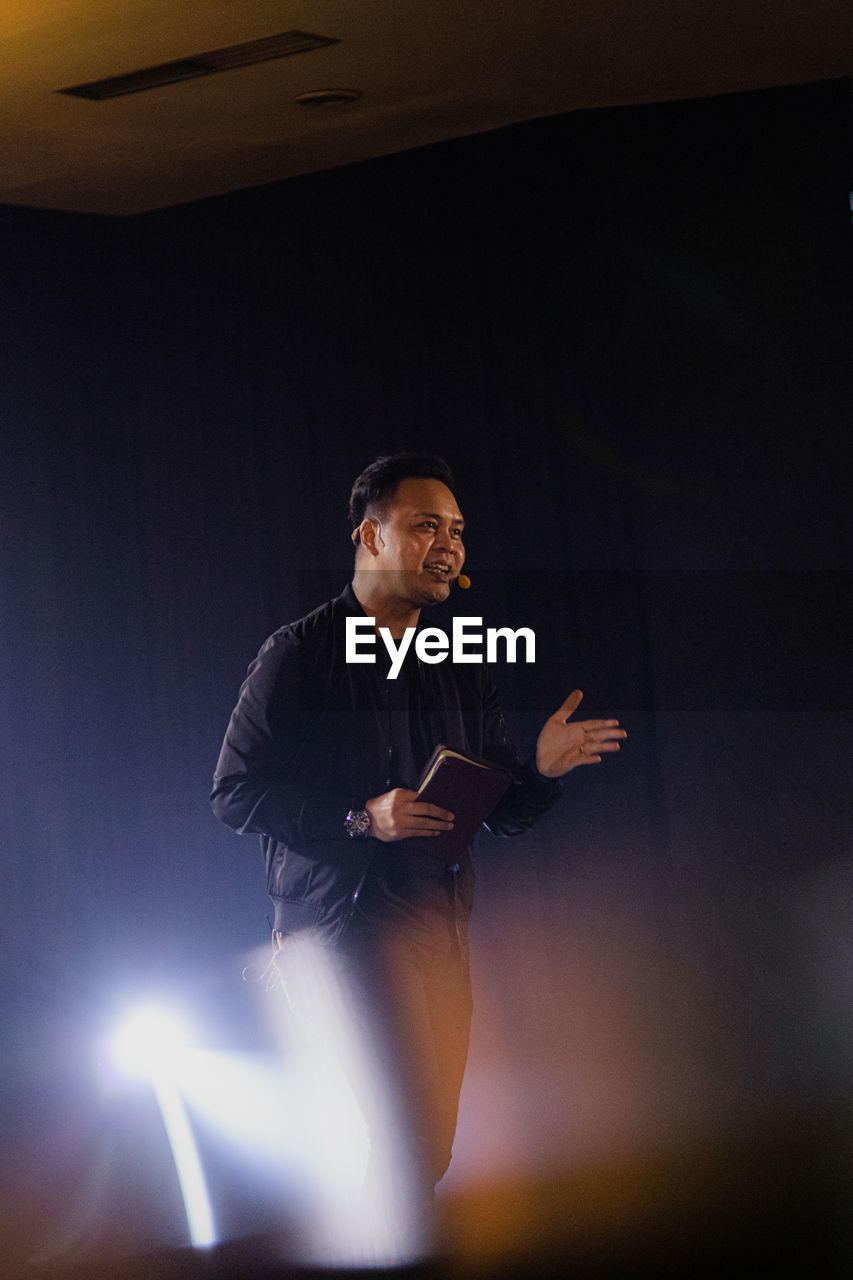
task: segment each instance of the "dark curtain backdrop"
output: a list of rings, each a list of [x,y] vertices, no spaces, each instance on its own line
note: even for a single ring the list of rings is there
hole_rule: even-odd
[[[414,447],[439,451],[456,469],[474,587],[454,609],[537,631],[537,665],[497,671],[520,741],[530,749],[539,721],[579,684],[586,714],[618,714],[631,734],[621,758],[570,776],[565,799],[534,832],[513,843],[478,838],[480,893],[474,928],[478,1010],[454,1174],[458,1181],[748,1140],[795,1145],[818,1124],[821,1138],[789,1167],[823,1192],[849,1164],[844,1099],[851,1082],[850,976],[851,862],[849,620],[850,240],[849,85],[833,83],[733,97],[566,116],[124,221],[1,208],[0,409],[3,418],[0,738],[4,745],[2,928],[5,941],[3,1092],[10,1257],[77,1257],[104,1245],[103,1217],[125,1247],[157,1241],[160,1226],[145,1222],[146,1176],[136,1186],[89,1077],[89,1045],[125,999],[152,986],[193,992],[233,1044],[253,1040],[239,969],[267,931],[257,846],[217,825],[206,804],[217,749],[246,666],[268,632],[341,589],[351,566],[345,503],[353,476],[378,452]],[[91,1184],[95,1167],[112,1171],[81,1226],[71,1189]]]

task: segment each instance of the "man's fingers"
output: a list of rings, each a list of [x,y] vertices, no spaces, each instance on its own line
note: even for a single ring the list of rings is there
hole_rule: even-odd
[[[398,831],[401,838],[439,835],[444,831],[453,829],[453,822],[423,817],[412,814],[401,819],[398,825]]]
[[[441,820],[452,823],[454,819],[454,814],[428,802],[417,802],[411,804],[406,811],[409,814],[416,817],[423,817]]]
[[[400,838],[427,836],[435,836],[453,828],[454,814],[429,802],[415,802],[407,805],[404,813],[400,815],[397,825]]]
[[[596,730],[614,728],[619,727],[619,721],[616,719],[599,719],[597,720],[590,720],[582,722],[578,722],[578,726],[588,733]]]
[[[564,720],[570,717],[578,707],[583,697],[582,691],[576,688],[567,698],[555,714],[555,718],[560,718]]]

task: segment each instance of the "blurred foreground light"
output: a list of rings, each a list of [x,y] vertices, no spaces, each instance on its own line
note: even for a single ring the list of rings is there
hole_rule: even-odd
[[[300,1163],[305,1175],[313,1175],[324,1200],[314,1211],[315,1250],[302,1260],[310,1265],[381,1268],[415,1265],[428,1256],[432,1248],[432,1223],[420,1189],[418,1160],[399,1086],[384,1048],[383,1026],[365,1000],[358,974],[346,956],[316,942],[309,934],[297,934],[286,938],[274,961],[280,981],[267,987],[275,996],[267,1007],[273,1033],[289,1068],[291,1141],[301,1148]],[[264,1112],[281,1111],[286,1092],[266,1107]],[[242,1092],[254,1100],[260,1095],[255,1087]]]
[[[215,1243],[216,1237],[212,1209],[200,1157],[175,1074],[189,1043],[188,1032],[181,1019],[171,1011],[157,1006],[142,1006],[129,1015],[114,1037],[112,1047],[115,1064],[126,1076],[149,1079],[155,1093],[170,1146],[183,1200],[190,1239],[193,1246],[206,1247]]]

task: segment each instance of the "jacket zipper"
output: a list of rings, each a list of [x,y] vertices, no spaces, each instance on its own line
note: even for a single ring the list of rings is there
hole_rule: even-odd
[[[390,716],[388,706],[388,700],[387,681],[381,685],[382,691],[382,699],[384,727],[386,744],[385,753],[385,784],[386,790],[390,790],[393,751],[390,743],[391,735]],[[351,896],[350,907],[347,916],[348,921],[352,918],[357,906],[358,899],[367,877],[372,860],[372,850],[365,862],[357,884]]]

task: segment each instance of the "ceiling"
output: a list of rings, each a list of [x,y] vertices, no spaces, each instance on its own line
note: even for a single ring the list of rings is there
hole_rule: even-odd
[[[853,0],[437,0],[0,0],[0,203],[106,214],[130,215],[565,111],[686,98],[853,76]],[[293,30],[337,40],[317,49],[102,100],[71,96],[59,90]],[[294,100],[301,92],[341,88],[358,90],[362,96],[347,104],[301,106]]]

